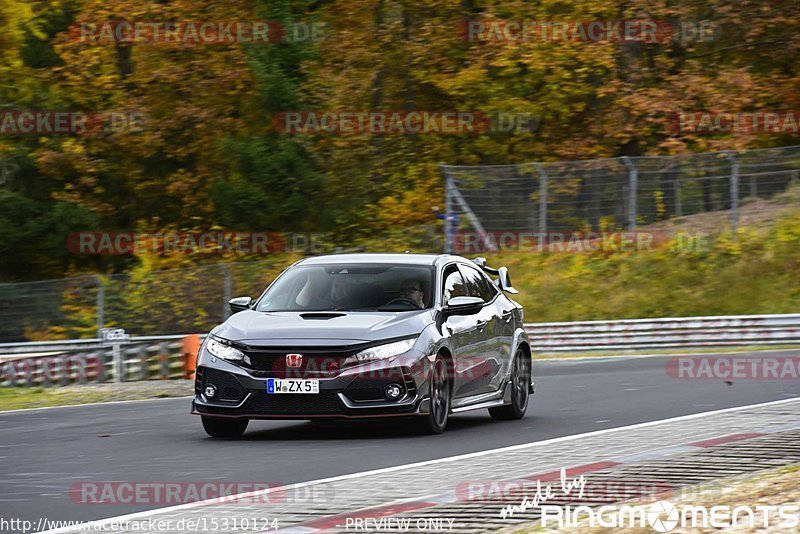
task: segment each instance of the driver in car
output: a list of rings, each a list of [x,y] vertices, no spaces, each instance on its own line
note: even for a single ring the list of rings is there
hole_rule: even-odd
[[[401,285],[400,297],[410,299],[421,308],[424,308],[424,294],[421,285],[418,281],[409,279],[404,281]]]
[[[346,306],[349,295],[348,284],[343,276],[334,276],[331,286],[330,299],[331,304],[334,309],[339,308],[345,308]]]

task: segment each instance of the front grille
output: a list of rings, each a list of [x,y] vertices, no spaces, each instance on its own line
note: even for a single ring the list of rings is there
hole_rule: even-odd
[[[210,383],[216,387],[218,392],[214,399],[215,401],[240,402],[245,394],[245,389],[233,374],[213,368],[201,368],[203,373],[198,373],[202,381],[202,387]]]
[[[357,352],[353,347],[313,348],[305,349],[301,347],[283,348],[267,348],[251,347],[244,351],[247,355],[250,361],[248,368],[253,370],[253,376],[281,378],[327,378],[335,376],[339,373],[343,361]],[[300,367],[287,367],[287,354],[302,354],[302,361]]]
[[[311,394],[307,395],[301,394],[290,395],[268,394],[264,391],[252,392],[250,397],[241,409],[243,413],[286,415],[317,415],[338,414],[343,412],[343,407],[335,392],[323,391],[318,394]]]

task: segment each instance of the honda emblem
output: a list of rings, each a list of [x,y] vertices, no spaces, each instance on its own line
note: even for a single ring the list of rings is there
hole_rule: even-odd
[[[302,358],[303,358],[302,354],[291,354],[286,354],[286,363],[287,367],[297,368],[301,367],[302,363]]]

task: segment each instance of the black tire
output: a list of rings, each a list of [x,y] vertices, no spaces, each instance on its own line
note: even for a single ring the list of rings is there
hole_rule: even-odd
[[[430,387],[430,413],[424,416],[420,416],[416,418],[417,427],[420,433],[431,435],[432,434],[439,434],[443,432],[447,424],[451,405],[451,397],[452,383],[450,379],[449,365],[445,358],[440,353],[434,361],[431,372]]]
[[[203,427],[208,435],[215,438],[238,438],[244,433],[249,423],[249,419],[232,419],[201,416]]]
[[[530,384],[531,376],[531,359],[522,348],[518,348],[514,359],[511,382],[512,391],[510,404],[493,408],[489,408],[489,412],[492,418],[498,420],[516,420],[521,419],[525,415],[529,401]]]

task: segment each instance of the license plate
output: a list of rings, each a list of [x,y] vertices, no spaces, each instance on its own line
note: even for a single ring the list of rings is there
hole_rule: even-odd
[[[267,380],[267,394],[319,394],[319,379],[277,379],[271,378]]]

